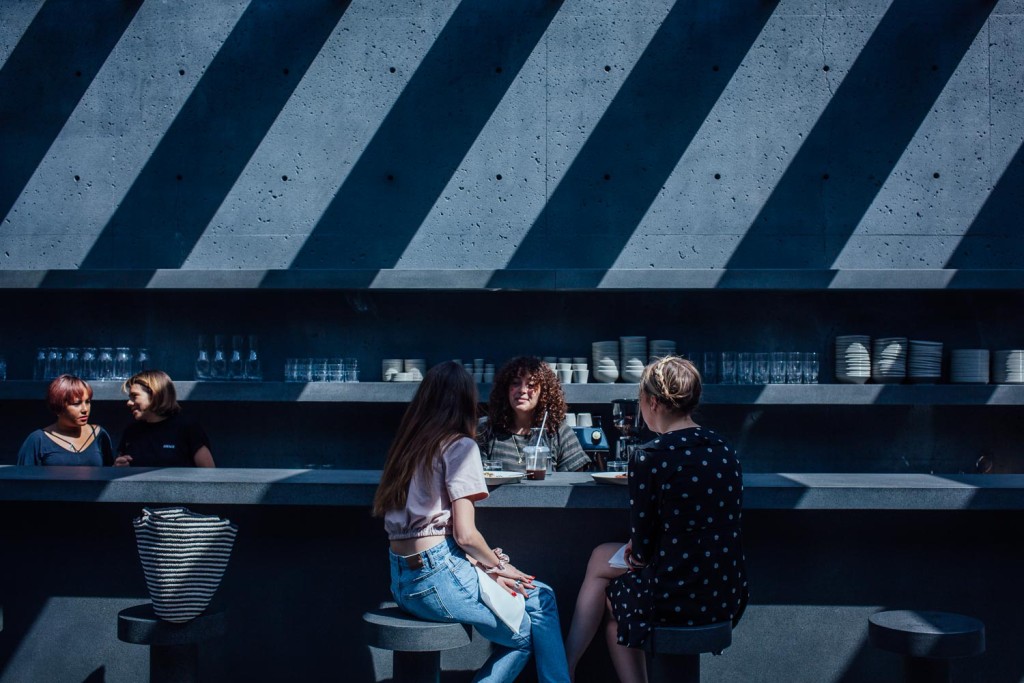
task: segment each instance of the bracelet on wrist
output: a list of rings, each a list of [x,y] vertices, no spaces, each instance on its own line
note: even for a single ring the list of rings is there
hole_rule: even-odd
[[[497,573],[503,571],[507,568],[505,563],[503,561],[499,560],[496,565],[489,567],[484,569],[485,573]]]

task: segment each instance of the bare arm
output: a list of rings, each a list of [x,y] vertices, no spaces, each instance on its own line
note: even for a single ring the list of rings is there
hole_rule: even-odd
[[[518,570],[510,564],[506,564],[504,569],[496,569],[497,557],[475,525],[475,504],[472,498],[461,498],[452,501],[453,533],[456,543],[463,549],[474,564],[479,564],[491,576],[510,592],[515,593],[513,581],[521,581],[521,589],[534,589],[533,577]]]
[[[202,445],[195,453],[193,457],[194,463],[196,467],[208,467],[213,468],[215,465],[212,454],[208,447]]]

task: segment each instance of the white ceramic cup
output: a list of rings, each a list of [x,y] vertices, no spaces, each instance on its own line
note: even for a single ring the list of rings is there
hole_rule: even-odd
[[[581,412],[576,415],[576,426],[583,427],[592,427],[593,423],[592,414],[588,412]]]
[[[574,413],[566,413],[565,418],[565,424],[571,427],[577,426],[577,415]]]
[[[559,381],[563,384],[568,384],[572,382],[573,371],[570,369],[562,369],[560,368],[557,372]]]
[[[589,378],[589,371],[585,369],[580,370],[573,370],[573,381],[576,383],[587,383]]]

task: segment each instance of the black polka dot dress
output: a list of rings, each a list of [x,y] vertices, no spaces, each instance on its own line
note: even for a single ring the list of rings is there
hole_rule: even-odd
[[[689,626],[739,620],[748,596],[740,525],[742,508],[742,470],[733,448],[714,432],[698,426],[657,436],[639,449],[629,467],[630,506],[632,551],[636,562],[648,565],[643,569],[625,574],[611,582],[606,590],[618,625],[618,643],[631,647],[641,647],[651,628],[660,625]]]

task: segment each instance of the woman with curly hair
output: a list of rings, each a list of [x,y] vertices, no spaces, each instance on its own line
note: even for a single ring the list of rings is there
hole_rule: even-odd
[[[590,459],[583,450],[572,428],[565,423],[566,403],[561,384],[549,366],[536,357],[520,356],[509,361],[497,372],[489,400],[489,417],[482,419],[478,427],[477,440],[483,458],[501,460],[505,470],[525,472],[525,447],[529,445],[530,428],[544,426],[551,446],[552,467],[558,471],[574,471],[582,469],[590,463]]]

